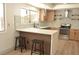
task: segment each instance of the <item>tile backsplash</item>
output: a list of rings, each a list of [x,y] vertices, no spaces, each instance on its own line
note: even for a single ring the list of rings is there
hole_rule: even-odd
[[[75,20],[67,19],[63,19],[61,20],[57,20],[50,24],[52,25],[49,26],[56,27],[60,27],[62,23],[63,24],[67,24],[67,23],[71,24],[71,28],[75,28],[73,29],[79,28],[79,20]]]

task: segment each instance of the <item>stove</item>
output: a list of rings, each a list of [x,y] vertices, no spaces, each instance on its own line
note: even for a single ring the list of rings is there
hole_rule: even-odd
[[[71,26],[71,24],[61,24],[59,32],[59,34],[65,35],[69,35]]]

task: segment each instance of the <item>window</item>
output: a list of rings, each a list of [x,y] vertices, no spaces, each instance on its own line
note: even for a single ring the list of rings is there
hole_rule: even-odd
[[[3,3],[0,3],[0,31],[4,31],[4,15],[3,17],[4,13]]]
[[[30,11],[30,15],[31,21],[35,23],[35,22],[38,23],[39,21],[39,16],[37,11]]]
[[[23,8],[18,10],[20,11],[18,15],[14,15],[16,16],[14,17],[16,29],[19,28],[23,28],[21,27],[25,28],[24,27],[32,26],[32,24],[38,24],[39,20],[39,12],[38,11],[27,9]]]
[[[29,23],[29,10],[25,9],[22,9],[20,10],[21,12],[20,16],[21,14],[21,24],[22,24],[26,25],[27,23],[28,21]]]
[[[21,15],[22,17],[26,16],[27,12],[27,10],[25,9],[21,9]]]
[[[39,20],[39,16],[37,11],[30,10],[26,9],[20,9],[21,13],[20,12],[21,18],[21,24],[27,24],[27,22],[30,23],[34,22],[38,22]]]

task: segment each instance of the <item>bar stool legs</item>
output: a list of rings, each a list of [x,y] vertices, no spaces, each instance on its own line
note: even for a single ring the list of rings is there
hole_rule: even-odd
[[[32,40],[31,56],[34,53],[37,54],[38,51],[40,55],[43,55],[44,54],[44,41],[41,40],[37,40],[37,39]],[[38,47],[37,47],[38,44]],[[39,49],[38,49],[39,48]]]
[[[25,36],[23,42],[24,40],[24,48],[27,49],[26,46],[26,41]]]
[[[19,37],[16,37],[15,44],[15,51],[17,47],[17,42]]]
[[[41,51],[40,55],[43,54],[44,54],[44,41],[42,41],[40,45],[40,53]]]
[[[20,37],[16,37],[15,46],[15,51],[17,48],[17,43],[19,43],[19,46],[21,50],[21,53],[25,47],[26,50],[26,41],[25,37],[24,37],[18,36]]]
[[[32,42],[31,52],[31,56],[33,52],[33,48],[34,44]]]

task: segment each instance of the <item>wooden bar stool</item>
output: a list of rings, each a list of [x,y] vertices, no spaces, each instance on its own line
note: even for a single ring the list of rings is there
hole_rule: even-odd
[[[19,37],[16,37],[15,46],[15,51],[17,49],[18,45],[17,45],[19,42],[19,46],[21,50],[21,53],[25,47],[26,50],[26,38],[21,36],[17,36]]]
[[[36,39],[32,40],[32,44],[31,53],[32,56],[33,53],[42,55],[43,53],[44,55],[44,41],[43,40],[39,40]]]

